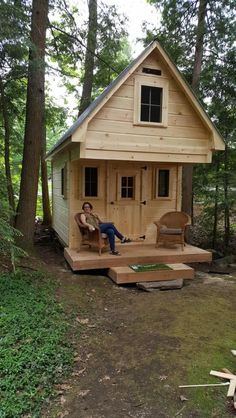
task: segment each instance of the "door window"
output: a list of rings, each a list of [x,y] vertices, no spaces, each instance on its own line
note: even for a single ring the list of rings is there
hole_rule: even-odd
[[[121,198],[125,198],[134,199],[134,190],[135,180],[134,176],[121,176]]]

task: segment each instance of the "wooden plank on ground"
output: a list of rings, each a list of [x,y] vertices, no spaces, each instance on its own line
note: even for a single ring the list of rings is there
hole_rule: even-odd
[[[141,272],[137,272],[128,266],[120,267],[113,267],[108,270],[108,275],[112,280],[118,284],[127,283],[152,282],[163,281],[167,281],[179,279],[194,279],[194,271],[192,268],[181,263],[176,264],[165,264],[171,268],[171,270],[161,270]]]
[[[178,279],[174,280],[163,281],[151,282],[145,282],[137,283],[137,287],[143,290],[148,291],[152,291],[156,289],[163,290],[181,289],[183,286],[183,279]]]
[[[233,378],[230,382],[229,388],[228,390],[227,397],[234,397],[235,392],[236,388],[236,380],[234,379]]]
[[[230,374],[232,373],[225,373],[217,371],[211,370],[210,372],[210,376],[211,375],[225,379],[234,380],[236,380],[236,375]]]

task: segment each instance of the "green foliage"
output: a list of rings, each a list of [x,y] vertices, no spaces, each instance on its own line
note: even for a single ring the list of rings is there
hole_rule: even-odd
[[[75,93],[78,98],[78,103],[81,92],[81,87],[84,77],[84,67],[87,39],[87,21],[82,17],[80,9],[75,8],[69,9],[64,3],[59,1],[57,6],[58,8],[58,16],[57,20],[51,18],[51,34],[49,37],[49,49],[50,59],[52,63],[57,63],[60,70],[62,82],[69,93]],[[95,60],[95,66],[92,95],[95,99],[107,85],[130,63],[131,57],[130,48],[127,39],[127,32],[125,28],[127,20],[123,15],[118,14],[115,5],[110,6],[103,4],[98,6],[98,19],[97,46]]]
[[[236,104],[235,100],[236,78],[235,74],[236,56],[236,47],[235,43],[236,31],[236,16],[234,0],[207,0],[206,5],[207,10],[205,22],[202,66],[198,96],[201,101],[205,102],[204,107],[208,112],[212,120],[221,133],[226,143],[226,150],[220,157],[214,158],[212,165],[196,166],[194,176],[194,189],[195,201],[201,205],[202,211],[197,230],[202,238],[203,224],[207,240],[212,239],[215,243],[217,234],[218,243],[224,241],[225,247],[229,247],[228,242],[230,234],[230,221],[234,223],[235,199],[235,166],[236,124],[235,120]],[[145,44],[155,37],[159,39],[188,81],[191,83],[192,77],[198,18],[199,1],[183,0],[146,0],[155,6],[162,14],[162,20],[159,28],[150,29],[147,22],[145,26],[147,35],[145,40]]]
[[[0,172],[0,258],[4,257],[9,260],[14,272],[15,270],[15,265],[17,258],[21,256],[25,256],[27,254],[23,250],[16,245],[15,240],[18,237],[22,234],[10,224],[10,220],[11,212],[9,208],[9,205],[6,199],[6,191],[4,185],[5,181],[3,176]],[[0,168],[1,166],[1,160],[0,162]]]
[[[15,264],[17,259],[21,256],[25,256],[27,254],[15,244],[15,239],[22,235],[19,231],[10,225],[9,220],[9,207],[7,203],[1,200],[0,205],[0,257],[3,256],[9,259],[11,263],[13,269],[15,272]]]
[[[19,272],[15,275],[4,274],[0,275],[0,315],[1,335],[0,358],[0,418],[16,418],[28,414],[32,417],[38,417],[40,413],[40,407],[43,401],[52,394],[52,385],[60,381],[63,374],[70,367],[72,360],[72,351],[67,336],[68,327],[62,307],[56,301],[54,296],[55,288],[55,283],[44,275],[37,272],[32,274]]]
[[[127,18],[123,15],[118,14],[114,5],[111,6],[103,5],[103,8],[99,10],[98,19],[98,25],[97,48],[99,58],[95,58],[95,71],[93,83],[93,94],[94,98],[113,80],[117,77],[122,70],[131,62],[131,49],[127,39],[127,32],[125,28],[127,23]]]

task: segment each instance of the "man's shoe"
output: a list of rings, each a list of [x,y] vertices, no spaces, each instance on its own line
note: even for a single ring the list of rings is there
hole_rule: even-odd
[[[124,243],[128,243],[132,242],[131,239],[124,237],[121,241],[122,245]]]
[[[120,256],[121,255],[118,251],[114,250],[115,251],[111,251],[110,254],[113,255]]]

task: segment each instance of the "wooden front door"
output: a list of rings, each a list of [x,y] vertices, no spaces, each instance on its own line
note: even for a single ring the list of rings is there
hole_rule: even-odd
[[[143,205],[142,200],[143,192],[142,194],[143,186],[142,171],[140,164],[134,165],[136,164],[123,163],[120,162],[116,163],[109,163],[108,168],[108,180],[107,185],[108,189],[107,192],[108,214],[109,220],[112,220],[120,231],[125,235],[133,239],[138,239],[144,235],[144,228],[142,225],[142,215]]]

